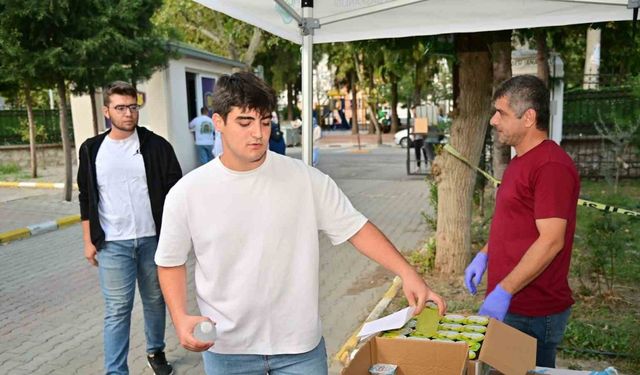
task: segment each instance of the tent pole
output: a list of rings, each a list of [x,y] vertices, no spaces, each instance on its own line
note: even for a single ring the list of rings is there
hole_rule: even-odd
[[[313,29],[303,29],[302,49],[301,47],[302,56],[301,60],[302,66],[302,100],[303,104],[302,113],[302,159],[305,164],[312,165],[313,136],[312,109],[313,100],[312,91],[312,67],[313,45]],[[302,15],[303,19],[313,19],[313,0],[302,0]]]

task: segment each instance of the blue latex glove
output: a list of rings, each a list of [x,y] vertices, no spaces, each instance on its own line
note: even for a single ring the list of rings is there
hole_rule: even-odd
[[[512,295],[506,291],[498,284],[495,289],[487,296],[484,302],[479,311],[479,315],[487,316],[503,321],[509,307]]]
[[[477,287],[480,283],[487,266],[488,256],[485,252],[479,252],[465,270],[465,284],[470,293],[474,295],[477,293]]]

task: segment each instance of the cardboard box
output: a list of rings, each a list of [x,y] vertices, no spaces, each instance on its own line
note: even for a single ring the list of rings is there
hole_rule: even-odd
[[[362,346],[346,368],[342,369],[342,375],[369,375],[369,368],[375,363],[385,363],[399,365],[395,375],[422,375],[427,374],[450,375],[461,375],[465,374],[465,368],[468,351],[466,345],[455,343],[433,343],[429,341],[420,340],[373,337]]]
[[[428,118],[424,117],[417,117],[419,118],[415,118],[414,127],[414,133],[419,134],[424,134],[428,133],[428,129],[429,125]]]
[[[342,375],[368,375],[368,368],[375,363],[386,363],[399,365],[396,375],[421,375],[425,374],[452,375],[483,375],[488,365],[506,375],[524,375],[530,370],[535,369],[536,349],[536,339],[529,336],[495,319],[491,319],[488,326],[478,360],[468,361],[468,346],[463,343],[452,343],[410,339],[411,338],[389,338],[375,337],[368,341],[356,354],[350,363],[342,370]]]
[[[617,371],[611,367],[606,369],[602,371],[592,370],[584,371],[586,370],[575,370],[552,368],[540,367],[536,367],[536,369],[531,371],[526,374],[529,375],[583,375],[606,374],[617,374]]]
[[[536,359],[537,343],[536,339],[500,321],[494,319],[490,319],[480,353],[478,360],[474,361],[469,361],[468,368],[480,371],[471,373],[467,372],[467,375],[481,375],[481,371],[482,365],[476,362],[480,362],[488,365],[506,375],[524,375],[530,370],[536,368]]]

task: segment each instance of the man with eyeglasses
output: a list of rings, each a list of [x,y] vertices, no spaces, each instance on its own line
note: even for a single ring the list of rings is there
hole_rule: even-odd
[[[112,124],[109,131],[86,140],[82,145],[79,152],[78,185],[84,244],[84,256],[91,265],[98,267],[100,284],[105,303],[104,332],[104,362],[106,374],[129,374],[127,362],[132,311],[134,299],[136,280],[143,305],[147,357],[149,365],[156,374],[167,375],[173,373],[172,367],[167,361],[164,353],[165,341],[166,306],[160,289],[154,260],[165,198],[170,189],[183,175],[172,146],[164,138],[138,125],[139,109],[137,102],[137,90],[127,82],[113,82],[103,93],[104,99],[103,114]]]

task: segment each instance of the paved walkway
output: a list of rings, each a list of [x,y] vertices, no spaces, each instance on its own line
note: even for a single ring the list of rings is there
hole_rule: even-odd
[[[0,246],[0,374],[102,374],[102,324],[103,304],[99,289],[96,269],[88,265],[82,256],[81,227],[75,226]],[[407,177],[404,173],[404,152],[398,147],[371,147],[371,153],[355,155],[344,148],[325,148],[321,151],[319,168],[332,176],[350,198],[355,206],[379,226],[400,249],[407,251],[419,247],[428,230],[422,221],[421,212],[428,209],[426,184],[421,177]],[[326,236],[321,236],[321,313],[328,353],[332,357],[370,311],[390,284],[391,275],[361,255],[348,244],[332,248]],[[189,352],[179,346],[169,318],[167,324],[167,356],[175,365],[177,374],[202,374],[200,355]],[[151,374],[146,367],[141,305],[137,297],[133,314],[132,335],[129,362],[131,374]],[[0,214],[3,218],[11,205],[17,221],[21,202],[28,208],[33,198],[2,200],[7,189],[0,189]],[[44,201],[56,202],[62,192],[55,191],[39,196]],[[193,258],[188,263],[190,271],[189,291],[193,293]],[[193,294],[188,298],[191,312],[197,312]],[[340,367],[333,362],[330,373],[338,373]],[[299,158],[299,148],[289,152]],[[69,212],[63,211],[57,216],[63,216]],[[68,202],[59,207],[67,208]],[[69,207],[77,207],[77,201]]]

